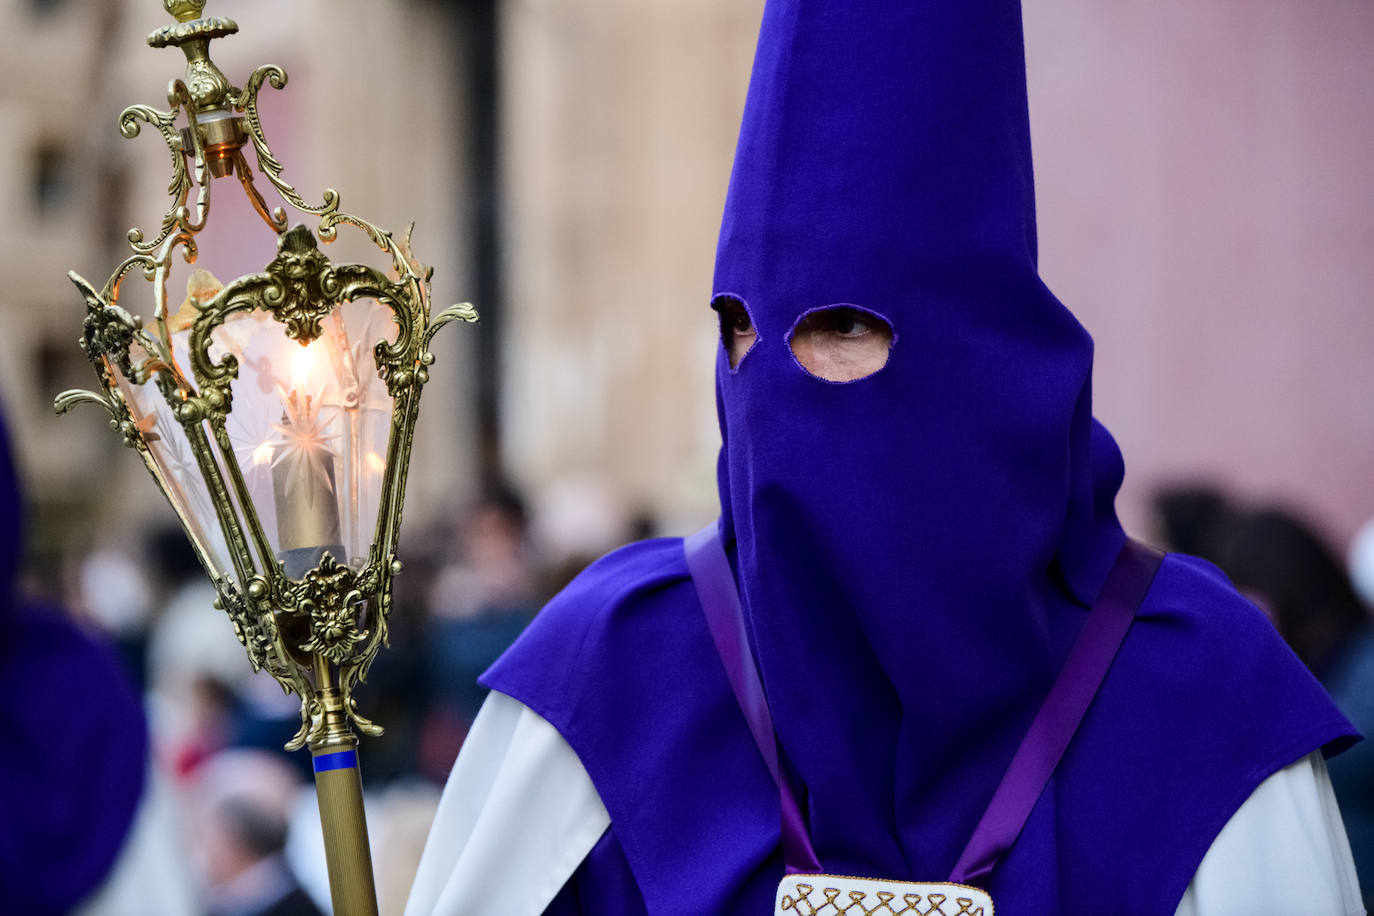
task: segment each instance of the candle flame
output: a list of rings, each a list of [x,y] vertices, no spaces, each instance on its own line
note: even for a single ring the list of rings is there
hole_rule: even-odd
[[[252,464],[256,467],[263,467],[271,464],[273,457],[273,446],[271,442],[262,442],[253,451],[251,455]]]
[[[376,452],[368,452],[365,456],[365,462],[369,470],[377,474],[382,474],[385,470],[386,464],[384,459]]]
[[[313,371],[315,360],[315,347],[311,345],[295,348],[291,358],[291,387],[293,392],[306,392],[308,383]]]

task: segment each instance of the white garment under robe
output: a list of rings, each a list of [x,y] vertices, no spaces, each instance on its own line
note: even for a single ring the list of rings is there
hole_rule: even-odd
[[[475,721],[444,790],[404,916],[537,916],[547,907],[609,826],[609,816],[577,756],[552,726],[518,701],[493,691]],[[1361,916],[1365,914],[1349,844],[1322,757],[1318,751],[1277,772],[1262,783],[1220,832],[1202,861],[1177,910],[1176,916]]]

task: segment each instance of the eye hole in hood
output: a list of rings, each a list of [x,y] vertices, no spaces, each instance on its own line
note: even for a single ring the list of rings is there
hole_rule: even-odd
[[[801,315],[788,335],[789,345],[798,364],[809,374],[821,380],[839,383],[856,381],[870,376],[884,368],[896,339],[891,323],[881,314],[853,305],[833,305],[810,310]]]

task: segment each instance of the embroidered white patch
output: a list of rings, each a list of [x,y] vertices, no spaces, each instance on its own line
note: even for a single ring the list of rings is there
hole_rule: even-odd
[[[775,904],[775,916],[993,916],[993,901],[986,892],[970,886],[946,883],[908,882],[854,877],[808,874],[786,876],[779,886]]]

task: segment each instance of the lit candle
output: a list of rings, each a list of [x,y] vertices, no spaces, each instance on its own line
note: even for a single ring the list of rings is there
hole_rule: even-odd
[[[335,463],[330,444],[339,437],[328,434],[319,417],[321,405],[318,391],[312,395],[309,388],[314,360],[312,345],[296,349],[292,357],[290,391],[281,392],[284,408],[282,422],[274,427],[283,439],[272,458],[272,480],[277,519],[279,559],[288,578],[299,578],[316,566],[326,550],[342,563],[348,562],[341,541],[338,505],[335,490]]]

